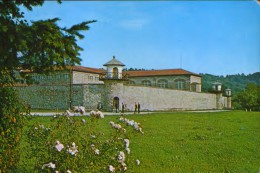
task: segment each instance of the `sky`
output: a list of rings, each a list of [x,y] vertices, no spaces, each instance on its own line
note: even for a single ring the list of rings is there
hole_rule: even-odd
[[[52,1],[47,1],[43,6],[34,8],[32,12],[26,10],[25,15],[27,19],[32,21],[57,17],[61,19],[57,24],[68,27],[85,21],[96,20],[98,22],[90,24],[90,30],[81,33],[85,36],[84,40],[79,40],[78,44],[85,50],[81,52],[82,65],[87,67],[100,68],[114,56],[126,65],[126,68],[163,69],[170,69],[181,68],[196,73],[207,73],[215,75],[240,74],[250,74],[260,71],[260,5],[255,1],[144,1],[64,1],[60,4]]]

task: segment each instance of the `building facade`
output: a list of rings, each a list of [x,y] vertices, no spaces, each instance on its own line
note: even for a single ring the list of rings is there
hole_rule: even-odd
[[[122,103],[126,105],[126,110],[133,111],[135,103],[140,103],[142,111],[167,110],[192,110],[215,109],[231,108],[231,103],[228,103],[228,97],[224,97],[221,93],[201,93],[201,76],[197,74],[181,69],[152,70],[138,71],[123,71],[124,64],[114,57],[103,66],[107,69],[101,69],[79,66],[75,66],[62,70],[57,70],[53,73],[48,75],[30,74],[37,84],[29,85],[20,85],[16,87],[21,97],[25,102],[29,102],[32,108],[43,109],[60,109],[64,110],[74,106],[83,106],[89,110],[96,109],[98,104],[101,103],[105,111],[113,111],[117,106],[120,110]]]

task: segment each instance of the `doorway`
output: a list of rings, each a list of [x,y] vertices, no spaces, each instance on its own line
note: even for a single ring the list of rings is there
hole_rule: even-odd
[[[113,100],[113,110],[115,110],[116,114],[119,110],[119,98],[118,97],[114,97]]]

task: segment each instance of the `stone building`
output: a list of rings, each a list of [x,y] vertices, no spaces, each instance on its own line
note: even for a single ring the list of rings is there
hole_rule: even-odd
[[[33,79],[37,80],[37,85],[21,85],[16,87],[25,102],[30,102],[32,108],[43,109],[67,109],[72,106],[82,105],[87,109],[92,110],[97,108],[98,103],[102,104],[104,110],[112,112],[117,104],[121,110],[120,105],[125,104],[128,111],[133,111],[135,103],[141,103],[141,110],[149,111],[158,110],[194,110],[230,108],[232,103],[228,103],[228,97],[224,97],[221,93],[201,93],[201,76],[197,74],[181,69],[152,70],[138,71],[123,71],[124,64],[114,57],[103,66],[107,69],[101,69],[78,66],[68,67],[67,69],[57,70],[53,74],[41,75],[31,73]]]

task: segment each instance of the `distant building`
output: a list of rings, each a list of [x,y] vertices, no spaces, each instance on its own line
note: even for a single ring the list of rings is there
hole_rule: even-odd
[[[189,110],[216,109],[229,108],[227,102],[227,98],[223,97],[221,93],[201,93],[201,76],[197,74],[181,69],[150,70],[136,71],[123,71],[124,64],[114,57],[111,60],[104,64],[105,70],[80,66],[67,67],[67,69],[57,70],[53,73],[46,75],[42,75],[31,73],[30,74],[37,83],[29,86],[20,84],[16,88],[25,102],[30,102],[32,108],[45,109],[67,109],[72,106],[82,105],[91,110],[96,109],[97,105],[101,103],[103,108],[108,111],[113,111],[116,105],[120,107],[121,103],[127,104],[126,110],[132,111],[134,108],[134,103],[138,101],[141,105],[141,110]]]

